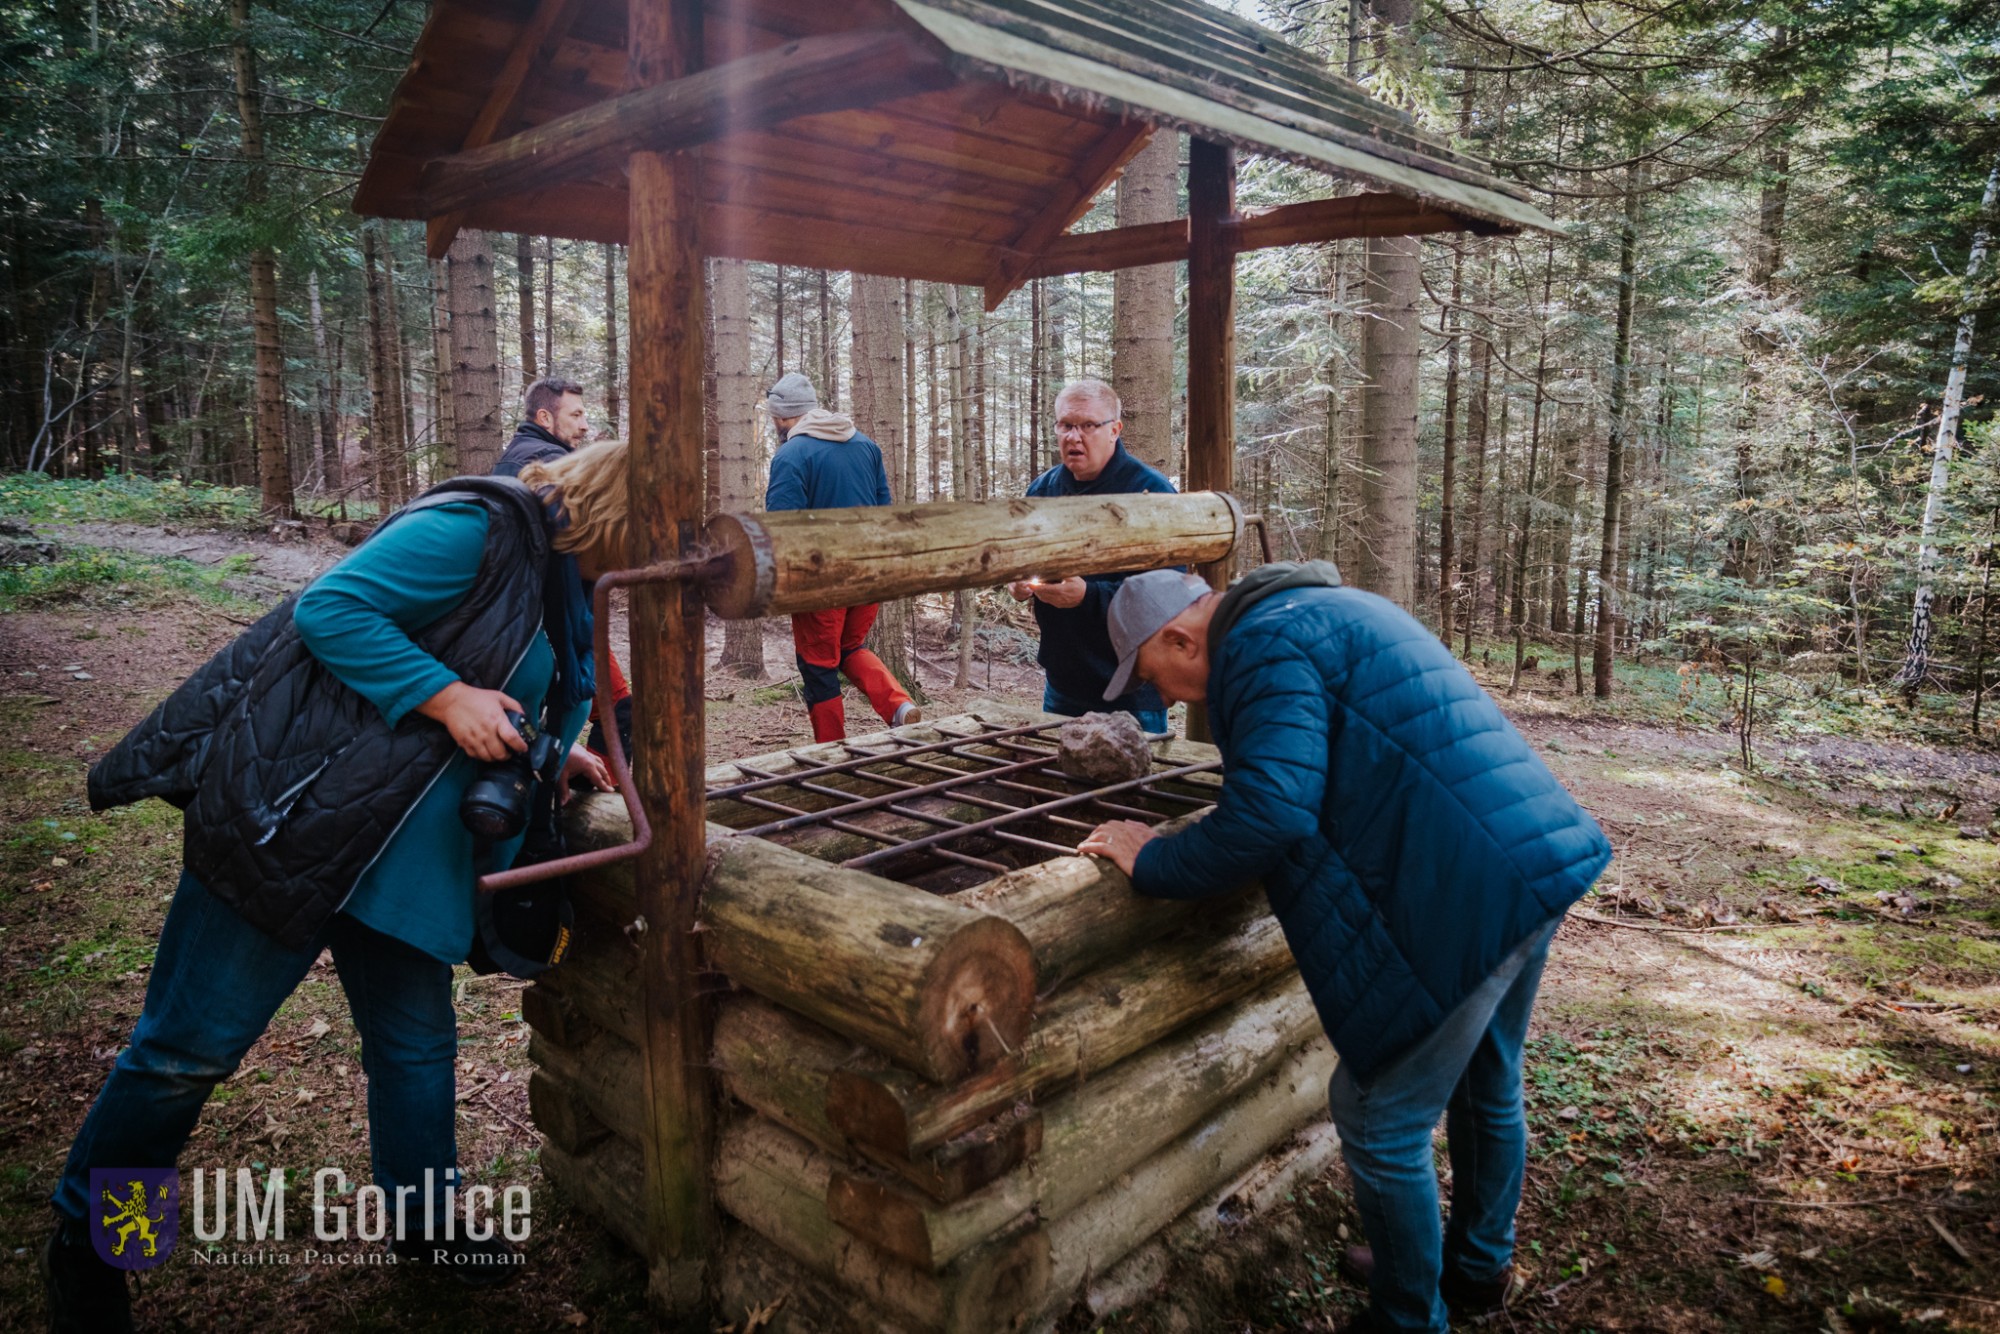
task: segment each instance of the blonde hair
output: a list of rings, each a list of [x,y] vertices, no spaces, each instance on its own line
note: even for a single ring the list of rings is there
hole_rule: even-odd
[[[568,523],[553,540],[559,552],[601,552],[612,567],[624,566],[629,548],[627,489],[627,444],[623,441],[608,441],[585,446],[559,459],[531,464],[520,472],[521,482],[553,498],[567,515]]]

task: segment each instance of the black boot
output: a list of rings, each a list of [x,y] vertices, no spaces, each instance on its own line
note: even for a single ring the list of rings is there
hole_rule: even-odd
[[[526,1257],[497,1235],[481,1241],[460,1237],[453,1240],[426,1241],[420,1238],[399,1238],[391,1242],[390,1249],[402,1262],[434,1266],[448,1272],[460,1285],[475,1289],[498,1287],[509,1282],[521,1272]]]
[[[87,1223],[58,1214],[58,1223],[41,1252],[40,1265],[48,1300],[48,1334],[131,1334],[133,1329],[125,1271],[108,1264],[97,1255],[88,1236]]]

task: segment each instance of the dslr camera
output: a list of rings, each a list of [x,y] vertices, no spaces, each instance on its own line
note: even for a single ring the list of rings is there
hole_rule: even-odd
[[[529,746],[524,752],[510,752],[504,760],[483,762],[462,796],[459,812],[462,823],[477,838],[497,843],[519,836],[528,828],[536,781],[553,786],[561,772],[560,748],[555,736],[537,729],[521,712],[510,712],[506,716]]]

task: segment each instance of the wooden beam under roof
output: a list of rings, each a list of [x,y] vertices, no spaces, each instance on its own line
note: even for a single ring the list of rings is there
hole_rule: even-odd
[[[477,149],[489,144],[515,108],[529,71],[536,63],[545,63],[566,33],[578,9],[578,0],[542,0],[519,34],[481,110],[463,142],[462,149]],[[432,218],[427,224],[427,255],[434,260],[443,258],[460,228],[463,214],[455,212]]]
[[[1025,258],[1039,252],[1083,215],[1095,197],[1121,173],[1125,165],[1145,147],[1154,132],[1151,122],[1127,119],[1113,126],[1090,152],[1076,172],[1061,184],[1042,211],[1022,230],[985,284],[985,308],[990,311],[1022,283]],[[1014,254],[1025,257],[1017,263]]]
[[[1222,239],[1233,255],[1273,247],[1355,238],[1419,235],[1450,231],[1470,231],[1481,236],[1511,232],[1481,219],[1467,218],[1400,195],[1369,193],[1286,205],[1238,217],[1222,224]],[[1098,272],[1185,260],[1189,253],[1189,219],[1184,219],[1060,236],[1021,266],[1020,281],[1078,272]]]
[[[858,108],[943,87],[954,77],[920,39],[893,28],[874,28],[793,41],[667,82],[643,87],[531,128],[502,141],[430,161],[418,187],[426,209],[435,215],[460,212],[485,201],[615,171],[635,152],[680,152],[737,131],[762,129],[797,117]]]

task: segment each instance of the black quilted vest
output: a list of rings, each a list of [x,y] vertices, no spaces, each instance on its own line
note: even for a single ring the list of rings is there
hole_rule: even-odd
[[[293,621],[295,593],[210,660],[91,768],[87,792],[94,811],[158,796],[185,809],[184,860],[188,872],[252,924],[292,949],[305,944],[343,902],[457,749],[445,727],[412,711],[392,729],[376,707],[343,683],[307,649]],[[476,688],[501,688],[543,624],[543,579],[550,556],[549,529],[539,499],[511,478],[459,477],[437,486],[390,517],[383,527],[417,511],[451,504],[478,503],[489,515],[485,553],[471,591],[460,605],[412,640]]]

